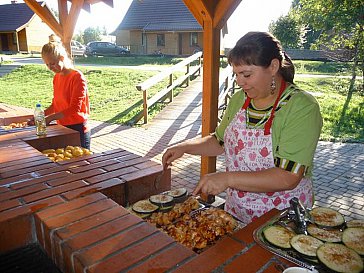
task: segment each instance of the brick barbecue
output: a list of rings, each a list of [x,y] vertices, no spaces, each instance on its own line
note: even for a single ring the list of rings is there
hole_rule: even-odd
[[[55,125],[47,127],[48,133],[45,138],[36,137],[34,128],[26,128],[0,133],[0,254],[32,244],[38,244],[61,271],[66,273],[73,272],[139,272],[255,272],[278,273],[283,266],[291,265],[288,261],[280,258],[265,250],[255,243],[252,236],[254,230],[279,212],[274,209],[253,223],[221,239],[215,244],[199,254],[176,242],[169,236],[137,216],[129,212],[128,206],[137,201],[170,189],[171,185],[171,170],[164,171],[161,165],[148,158],[139,156],[122,149],[117,149],[54,163],[40,152],[44,149],[64,147],[68,145],[79,145],[78,133],[61,126]]]

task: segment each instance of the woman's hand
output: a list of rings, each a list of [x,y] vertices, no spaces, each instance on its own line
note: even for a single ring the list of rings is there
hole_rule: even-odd
[[[216,195],[222,192],[229,187],[228,178],[228,173],[224,172],[226,173],[210,173],[203,176],[200,180],[197,186],[193,192],[192,195],[197,195],[201,193],[208,195]]]
[[[163,155],[162,158],[162,163],[164,168],[166,168],[169,166],[171,166],[173,161],[183,156],[184,154],[183,148],[180,146],[174,146],[172,147],[167,149]]]

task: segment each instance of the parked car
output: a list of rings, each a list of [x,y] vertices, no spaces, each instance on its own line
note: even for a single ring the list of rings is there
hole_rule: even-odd
[[[71,47],[72,57],[82,56],[82,57],[86,56],[85,51],[86,51],[86,47],[79,42],[74,40],[71,40]]]
[[[89,42],[86,47],[86,55],[93,55],[91,56],[103,55],[101,56],[108,55],[119,56],[121,55],[130,54],[129,50],[121,46],[119,46],[113,43],[108,42],[104,42],[97,41],[93,42]]]

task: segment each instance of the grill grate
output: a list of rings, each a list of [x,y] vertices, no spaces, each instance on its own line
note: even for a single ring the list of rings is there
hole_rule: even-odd
[[[50,258],[46,255],[38,244],[31,244],[22,248],[9,252],[0,255],[0,272],[3,273],[62,273],[56,266]]]

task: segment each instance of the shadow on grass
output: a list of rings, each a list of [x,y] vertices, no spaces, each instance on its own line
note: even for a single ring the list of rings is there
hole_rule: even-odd
[[[119,132],[124,130],[126,126],[128,127],[133,126],[137,122],[136,118],[139,116],[142,111],[139,111],[128,120],[126,122],[120,123],[120,119],[125,116],[130,114],[128,113],[133,112],[134,112],[143,105],[143,100],[141,99],[133,105],[109,119],[104,122],[107,124],[119,124],[118,128],[114,130],[113,129],[113,133]],[[103,123],[92,129],[92,134],[95,134],[103,129],[107,125],[103,125]]]

